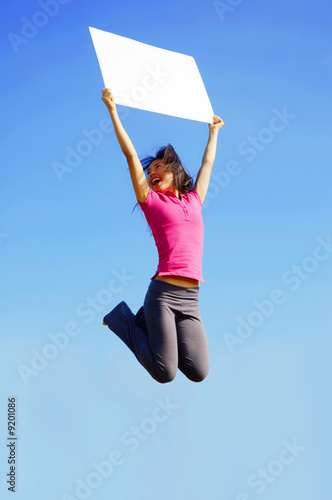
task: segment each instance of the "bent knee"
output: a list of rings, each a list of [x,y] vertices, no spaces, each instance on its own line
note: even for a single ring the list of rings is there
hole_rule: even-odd
[[[157,373],[153,376],[154,379],[160,383],[165,384],[163,383],[168,383],[174,380],[177,370],[164,370],[164,371]]]
[[[195,382],[202,382],[207,376],[209,372],[209,367],[207,367],[207,368],[199,370],[186,374],[187,378],[192,381]]]

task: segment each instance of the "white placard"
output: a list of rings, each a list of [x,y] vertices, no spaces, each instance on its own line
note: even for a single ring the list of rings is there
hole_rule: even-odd
[[[213,122],[213,110],[202,79],[193,57],[149,45],[124,37],[89,27],[104,81],[104,86],[110,89],[114,96],[114,103],[153,112],[209,123]]]

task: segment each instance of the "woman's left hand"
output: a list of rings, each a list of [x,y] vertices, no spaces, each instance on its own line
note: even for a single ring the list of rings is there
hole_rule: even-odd
[[[213,117],[213,123],[209,123],[209,129],[212,130],[219,130],[224,124],[224,123],[220,117],[215,115]]]

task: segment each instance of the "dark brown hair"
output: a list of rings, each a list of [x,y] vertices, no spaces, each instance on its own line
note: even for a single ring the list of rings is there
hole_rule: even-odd
[[[164,146],[158,149],[155,156],[146,156],[140,160],[144,171],[147,174],[150,164],[156,160],[160,160],[160,164],[164,165],[166,169],[174,174],[174,183],[175,187],[180,193],[184,194],[189,192],[194,189],[194,183],[193,179],[189,173],[185,169],[180,158],[175,151],[172,145],[168,144],[167,146]],[[132,212],[139,206],[137,202],[134,207]]]
[[[179,192],[184,194],[189,192],[193,189],[194,185],[193,180],[189,173],[185,169],[182,164],[181,160],[175,151],[172,145],[168,144],[167,146],[162,147],[157,151],[156,156],[147,156],[141,160],[140,159],[144,171],[147,172],[152,162],[159,160],[161,165],[165,166],[166,170],[174,174],[174,183],[175,187]]]

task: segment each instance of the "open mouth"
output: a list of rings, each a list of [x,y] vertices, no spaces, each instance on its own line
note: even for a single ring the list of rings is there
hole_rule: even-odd
[[[157,177],[155,178],[151,181],[152,185],[156,186],[161,180],[161,179]]]

